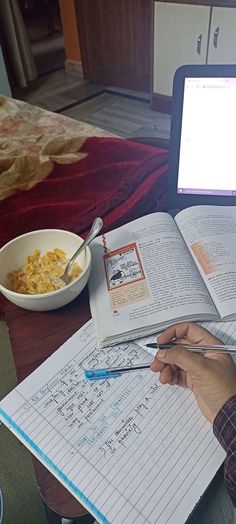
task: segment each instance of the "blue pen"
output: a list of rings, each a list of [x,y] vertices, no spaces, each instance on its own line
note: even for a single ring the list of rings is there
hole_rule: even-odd
[[[144,364],[142,365],[138,364],[140,365],[129,367],[118,367],[112,368],[96,369],[86,370],[84,373],[86,378],[90,380],[106,379],[115,378],[120,376],[124,373],[128,373],[134,371],[144,370],[150,368],[150,364]]]

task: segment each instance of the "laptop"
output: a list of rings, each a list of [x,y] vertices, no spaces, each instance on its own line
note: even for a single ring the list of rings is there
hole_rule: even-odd
[[[236,205],[236,65],[186,65],[179,68],[175,73],[173,85],[173,106],[171,123],[168,183],[168,209],[182,209],[189,206],[203,204],[226,205]]]

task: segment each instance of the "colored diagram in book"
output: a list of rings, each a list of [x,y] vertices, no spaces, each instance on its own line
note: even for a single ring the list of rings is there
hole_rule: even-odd
[[[206,275],[210,275],[217,272],[223,274],[227,274],[229,279],[235,278],[236,256],[236,246],[231,234],[228,235],[223,233],[215,237],[211,238],[209,234],[206,239],[202,239],[191,244],[191,249]]]
[[[141,261],[138,253],[136,244],[133,243],[116,250],[108,253],[104,255],[104,260],[106,276],[108,288],[110,290],[122,285],[128,284],[144,278],[144,273],[142,267]]]
[[[194,242],[191,246],[192,250],[200,265],[206,276],[210,274],[215,272],[216,270],[214,258],[210,255],[209,251],[205,245],[200,242]]]
[[[136,303],[149,298],[150,294],[136,243],[132,243],[110,252],[104,255],[104,262],[107,286],[111,305],[114,315],[118,315],[121,307],[129,306],[131,304]]]

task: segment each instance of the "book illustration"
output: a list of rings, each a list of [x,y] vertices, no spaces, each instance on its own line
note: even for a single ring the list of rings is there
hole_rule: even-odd
[[[108,291],[110,295],[111,305],[113,310],[117,310],[119,308],[135,302],[149,297],[149,292],[144,272],[136,243],[132,243],[107,253],[103,256],[104,260],[105,272]]]
[[[144,277],[144,273],[139,255],[137,249],[136,243],[133,243],[110,252],[104,255],[104,260],[106,275],[107,280],[108,290],[114,289],[114,287],[136,281]]]

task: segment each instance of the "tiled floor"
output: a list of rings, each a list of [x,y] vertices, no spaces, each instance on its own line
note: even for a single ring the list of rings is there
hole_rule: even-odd
[[[89,83],[84,80],[82,73],[67,73],[62,69],[40,77],[26,90],[22,89],[15,92],[15,97],[21,99],[49,110],[61,113],[70,117],[96,126],[116,134],[122,137],[152,137],[169,138],[170,126],[170,116],[151,110],[149,94],[123,89]]]
[[[151,111],[149,101],[127,97],[106,92],[99,96],[82,104],[76,105],[67,110],[62,111],[62,113],[75,119],[83,121],[102,128],[120,136],[129,138],[132,137],[155,137],[168,138],[170,127],[170,117],[152,110]]]
[[[99,86],[85,82],[82,73],[68,73],[63,69],[59,69],[59,70],[40,76],[27,88],[16,89],[14,93],[15,97],[46,109],[57,112],[82,102],[90,97],[103,92],[104,90],[104,86]]]

